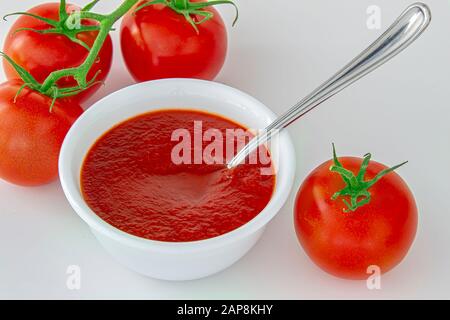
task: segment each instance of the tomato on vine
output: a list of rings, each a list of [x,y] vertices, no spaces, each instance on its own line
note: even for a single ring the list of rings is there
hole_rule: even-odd
[[[96,87],[107,75],[111,62],[111,41],[109,35],[114,23],[133,7],[139,0],[126,0],[110,14],[98,14],[90,11],[99,0],[94,0],[80,10],[72,10],[77,7],[66,5],[66,0],[61,0],[59,4],[52,3],[39,6],[27,12],[12,13],[22,16],[15,25],[5,46],[6,53],[0,51],[0,56],[4,58],[8,76],[14,78],[0,86],[0,178],[15,184],[28,186],[49,183],[57,177],[59,152],[64,138],[72,124],[83,111],[78,102],[92,94]]]
[[[72,101],[56,99],[50,113],[49,108],[53,98],[46,96],[23,85],[23,80],[12,80],[1,85],[0,87],[0,178],[12,183],[25,186],[32,186],[46,184],[57,178],[58,172],[58,159],[61,146],[66,134],[73,123],[83,111],[79,105]]]
[[[65,0],[60,3],[45,3],[32,8],[25,12],[12,13],[6,16],[21,15],[11,28],[6,38],[3,50],[9,57],[26,70],[39,82],[42,82],[53,72],[58,70],[77,67],[85,61],[92,46],[97,37],[99,30],[98,23],[92,19],[81,19],[75,14],[70,14],[82,11],[88,12],[98,1],[92,2],[88,7],[82,8],[68,3],[67,5]],[[112,41],[108,35],[98,55],[97,60],[90,70],[87,76],[88,81],[95,79],[96,84],[72,97],[79,102],[83,102],[95,93],[100,87],[100,83],[106,79],[112,65]],[[74,87],[78,82],[72,77],[62,77],[57,83],[60,88]],[[16,79],[20,77],[14,67],[5,60],[4,69],[8,79]]]
[[[141,1],[124,17],[121,28],[121,46],[124,59],[128,69],[137,82],[165,78],[197,78],[211,80],[215,78],[220,71],[225,61],[228,46],[227,39],[227,31],[221,16],[212,6],[220,4],[230,4],[236,7],[236,20],[237,18],[237,6],[231,1],[175,0],[157,0],[153,1]]]
[[[368,279],[367,269],[371,266],[378,266],[383,274],[398,265],[406,255],[414,240],[418,222],[417,209],[413,194],[400,176],[393,171],[405,163],[391,168],[371,160],[371,155],[367,154],[364,158],[348,157],[337,158],[333,145],[333,159],[319,166],[308,176],[299,189],[295,203],[294,215],[295,227],[299,241],[310,258],[320,267],[329,273],[339,277],[353,279]]]

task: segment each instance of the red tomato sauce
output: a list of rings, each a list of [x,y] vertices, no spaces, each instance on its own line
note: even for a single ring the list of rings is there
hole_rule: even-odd
[[[218,129],[225,135],[226,129],[246,129],[240,125],[224,118],[212,114],[188,110],[163,110],[144,114],[128,120],[114,127],[97,140],[86,156],[81,172],[81,188],[85,201],[96,214],[111,225],[123,231],[136,236],[153,240],[172,242],[182,242],[202,240],[222,235],[240,227],[250,221],[262,211],[270,200],[275,186],[275,175],[262,174],[261,168],[272,170],[270,163],[264,165],[258,160],[255,164],[245,163],[230,171],[222,164],[175,164],[171,158],[172,150],[180,141],[172,141],[172,134],[175,129],[185,128],[194,136],[194,121],[202,121],[203,132],[211,128]],[[203,149],[212,142],[202,141]]]

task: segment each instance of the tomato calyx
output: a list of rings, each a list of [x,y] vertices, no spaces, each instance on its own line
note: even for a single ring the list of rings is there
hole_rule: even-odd
[[[370,203],[371,199],[371,194],[368,189],[378,182],[382,177],[406,164],[408,161],[402,163],[393,167],[381,171],[372,179],[365,182],[364,177],[372,155],[368,152],[364,157],[363,162],[356,177],[353,172],[347,169],[345,169],[339,161],[336,154],[335,146],[333,143],[333,160],[334,164],[330,167],[330,171],[340,174],[346,185],[343,189],[334,194],[331,199],[335,200],[341,197],[349,196],[351,200],[349,203],[346,199],[342,199],[348,209],[342,209],[346,213],[355,211],[360,207]]]
[[[100,81],[96,81],[96,79],[100,73],[100,71],[96,73],[92,79],[86,83],[85,87],[75,87],[59,88],[56,83],[51,86],[47,89],[42,89],[43,86],[32,76],[29,72],[19,65],[7,55],[4,52],[0,51],[0,56],[6,59],[13,67],[19,75],[24,82],[17,92],[14,98],[14,104],[18,97],[25,87],[27,87],[33,90],[41,93],[52,98],[52,102],[49,109],[51,113],[57,99],[64,98],[72,97],[93,86],[104,82]]]
[[[214,0],[203,2],[192,2],[189,0],[154,0],[143,4],[135,9],[134,13],[136,14],[137,12],[146,7],[157,4],[163,4],[175,11],[175,12],[184,16],[186,20],[190,23],[197,33],[199,33],[199,30],[197,26],[213,18],[214,14],[211,12],[203,9],[211,6],[223,4],[228,4],[232,5],[235,9],[236,13],[235,18],[232,24],[234,27],[239,17],[239,11],[237,5],[233,1],[229,0]],[[195,20],[192,16],[199,16],[202,18],[199,20]]]
[[[8,14],[3,17],[4,21],[8,17],[16,15],[22,15],[29,16],[47,24],[51,27],[47,29],[21,28],[15,30],[14,34],[23,31],[30,31],[42,34],[58,34],[66,36],[71,41],[80,45],[90,52],[91,49],[88,44],[81,40],[77,37],[79,33],[97,31],[101,30],[99,25],[82,25],[81,20],[89,16],[90,10],[101,0],[95,0],[89,3],[79,11],[74,10],[69,14],[66,9],[66,0],[61,0],[60,3],[59,16],[59,20],[55,20],[47,18],[28,12],[16,12]],[[98,15],[92,14],[96,16]]]

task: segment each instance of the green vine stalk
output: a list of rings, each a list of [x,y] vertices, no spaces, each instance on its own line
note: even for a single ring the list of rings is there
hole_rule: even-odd
[[[95,0],[91,2],[78,12],[67,14],[66,9],[66,0],[60,0],[60,21],[55,21],[24,12],[15,13],[8,15],[21,14],[27,15],[48,23],[51,27],[48,32],[63,34],[73,41],[85,46],[76,39],[76,34],[80,32],[98,30],[98,35],[92,46],[89,50],[88,56],[80,66],[54,71],[45,79],[43,83],[39,83],[29,72],[15,62],[3,52],[0,53],[15,69],[24,82],[24,84],[17,94],[18,96],[24,87],[28,87],[43,94],[53,98],[51,109],[55,103],[56,99],[70,97],[76,95],[94,85],[98,83],[96,80],[98,73],[89,81],[87,81],[87,75],[95,62],[104,43],[115,22],[128,12],[140,0],[126,0],[115,10],[109,14],[104,15],[96,13],[90,11],[100,0]],[[63,77],[73,77],[77,83],[75,87],[58,88],[57,82]],[[73,19],[80,21],[84,19],[90,19],[98,22],[98,26],[81,26],[77,29],[73,29]],[[35,30],[30,30],[33,31],[40,32]],[[17,32],[21,31],[20,28]]]
[[[9,16],[16,15],[26,15],[40,20],[48,24],[50,28],[43,30],[39,30],[28,28],[21,28],[14,32],[20,32],[26,30],[46,34],[52,33],[64,35],[72,41],[86,48],[89,52],[87,57],[83,63],[77,67],[58,70],[51,73],[41,84],[26,70],[15,62],[4,53],[0,51],[0,56],[4,57],[15,69],[24,82],[24,84],[17,93],[16,98],[25,87],[28,87],[52,98],[53,99],[50,109],[54,106],[56,99],[74,96],[94,85],[99,84],[96,80],[98,73],[90,80],[87,80],[87,76],[93,65],[96,61],[99,53],[113,26],[118,20],[133,8],[140,0],[125,0],[112,12],[108,14],[100,14],[91,11],[100,0],[93,0],[80,10],[71,13],[67,13],[67,4],[66,0],[60,0],[59,15],[59,21],[49,19],[27,12],[17,12],[6,15],[4,19]],[[197,25],[206,21],[213,17],[212,13],[203,9],[212,5],[225,4],[232,4],[236,9],[236,17],[233,26],[238,16],[238,10],[235,4],[229,0],[214,0],[203,2],[192,2],[188,0],[157,0],[155,1],[149,1],[138,7],[135,11],[136,12],[147,6],[157,4],[163,4],[171,8],[176,12],[185,16],[198,33]],[[77,38],[79,32],[98,31],[97,37],[91,48]],[[61,79],[66,77],[73,77],[78,84],[75,86],[62,88],[58,87],[57,82]],[[83,19],[87,19],[96,21],[98,25],[88,26],[80,24]],[[196,15],[204,18],[197,21],[193,20],[192,15]]]
[[[340,197],[350,196],[350,204],[346,199],[342,199],[347,207],[344,211],[346,213],[355,211],[359,208],[371,202],[371,194],[368,189],[378,182],[381,178],[399,168],[407,163],[407,161],[393,167],[381,171],[372,179],[366,182],[364,178],[366,171],[371,159],[371,153],[365,154],[361,167],[356,177],[353,172],[343,167],[336,154],[335,146],[333,143],[333,164],[330,168],[330,171],[338,173],[342,178],[346,185],[343,189],[337,192],[332,196],[332,200],[336,200]]]

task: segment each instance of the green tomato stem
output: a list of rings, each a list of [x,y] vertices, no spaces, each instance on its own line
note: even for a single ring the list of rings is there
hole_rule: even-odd
[[[345,213],[356,211],[360,207],[370,203],[371,199],[371,194],[368,190],[383,177],[387,174],[392,172],[407,163],[407,161],[388,169],[383,170],[376,175],[373,179],[366,181],[364,179],[365,174],[371,159],[371,153],[365,154],[361,167],[356,177],[353,172],[343,167],[336,154],[335,147],[333,143],[333,164],[330,168],[330,171],[340,174],[346,185],[343,189],[334,194],[331,199],[335,200],[341,197],[350,196],[350,204],[346,199],[342,199],[348,209],[343,209]]]
[[[66,0],[61,0],[59,10],[60,21],[47,19],[25,12],[13,13],[31,16],[49,24],[52,28],[48,30],[23,29],[18,31],[27,30],[42,33],[52,33],[64,35],[74,42],[86,48],[89,52],[87,58],[80,66],[54,71],[46,78],[42,84],[36,81],[30,73],[11,59],[7,55],[0,51],[0,56],[3,56],[16,70],[24,82],[24,87],[27,86],[36,91],[53,98],[52,107],[56,99],[75,95],[92,86],[99,83],[96,79],[99,72],[90,80],[87,80],[87,76],[93,65],[96,61],[99,53],[115,22],[128,12],[140,0],[124,0],[118,8],[109,14],[106,15],[94,13],[89,11],[97,4],[99,0],[94,0],[84,7],[81,11],[68,14],[66,10]],[[76,37],[79,32],[98,31],[97,37],[91,48]],[[56,82],[65,77],[73,77],[78,85],[68,88],[59,88]],[[90,19],[98,22],[99,26],[89,26],[77,25],[77,21],[81,22],[84,19]],[[22,87],[18,94],[24,89]]]
[[[95,0],[89,3],[84,7],[83,7],[82,11],[89,11],[101,0]]]
[[[226,4],[232,5],[235,9],[236,13],[235,18],[233,22],[233,26],[235,25],[238,19],[239,15],[239,11],[237,5],[231,0],[210,0],[202,2],[192,2],[189,0],[153,0],[144,3],[135,9],[134,13],[135,13],[146,7],[158,4],[162,4],[165,5],[173,10],[177,13],[184,16],[185,18],[191,25],[198,34],[199,30],[197,26],[213,18],[214,14],[209,11],[204,9],[208,7],[217,5]],[[194,19],[197,15],[201,19]]]
[[[188,8],[189,2],[188,0],[173,0],[173,3],[174,7],[175,7],[180,10],[186,10]]]
[[[48,75],[42,84],[36,81],[31,74],[8,57],[4,53],[0,52],[16,70],[24,81],[25,84],[32,89],[53,98],[53,106],[55,99],[75,95],[98,83],[96,79],[98,72],[94,77],[88,81],[87,76],[93,65],[96,61],[99,53],[109,33],[113,28],[114,23],[132,9],[140,0],[123,0],[122,4],[115,10],[109,14],[99,14],[90,11],[100,0],[94,0],[89,3],[80,11],[67,13],[66,0],[60,0],[59,15],[60,21],[50,20],[27,13],[14,13],[28,15],[45,22],[52,27],[48,30],[28,30],[43,33],[52,33],[64,35],[74,42],[86,48],[89,52],[87,57],[83,63],[79,66],[55,71]],[[212,12],[205,10],[206,7],[223,4],[230,4],[234,6],[236,10],[236,17],[233,26],[236,21],[239,13],[236,5],[230,0],[216,0],[201,2],[192,2],[188,0],[154,0],[145,3],[136,9],[135,13],[146,6],[157,4],[165,4],[178,13],[184,15],[198,33],[197,25],[205,22],[214,17]],[[98,31],[97,37],[91,48],[76,36],[81,32],[86,32],[89,31]],[[67,77],[73,77],[78,85],[68,88],[59,88],[57,82],[61,79]],[[80,24],[83,19],[88,19],[98,21],[98,26],[84,26]],[[198,21],[194,20],[190,15],[203,17]]]
[[[52,72],[43,83],[40,91],[43,93],[47,93],[56,83],[60,79],[64,77],[73,76],[82,90],[87,87],[87,75],[96,60],[99,53],[114,23],[129,11],[139,0],[126,0],[114,11],[107,15],[102,15],[90,12],[81,11],[79,14],[81,19],[92,19],[97,20],[100,24],[100,29],[96,39],[85,61],[78,67],[59,70]]]

